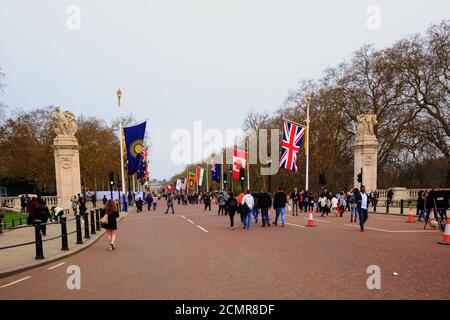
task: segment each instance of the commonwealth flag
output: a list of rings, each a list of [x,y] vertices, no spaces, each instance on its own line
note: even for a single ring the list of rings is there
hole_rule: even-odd
[[[143,150],[143,142],[145,134],[146,122],[130,127],[124,127],[124,133],[127,153],[128,165],[128,174],[131,175],[138,171],[140,157]]]

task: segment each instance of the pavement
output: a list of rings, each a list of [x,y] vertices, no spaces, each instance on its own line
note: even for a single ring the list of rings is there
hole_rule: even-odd
[[[53,263],[27,270],[0,279],[0,300],[19,299],[154,299],[158,300],[211,299],[270,299],[306,300],[314,299],[450,299],[450,247],[436,244],[443,238],[443,233],[436,230],[424,230],[421,223],[405,223],[407,216],[390,216],[370,213],[365,232],[360,232],[357,225],[350,223],[348,213],[343,217],[322,217],[314,213],[316,228],[306,228],[307,215],[287,216],[287,224],[262,228],[259,222],[248,230],[242,229],[239,214],[235,218],[237,229],[229,230],[229,216],[217,216],[217,206],[213,206],[212,211],[204,212],[201,205],[175,206],[176,214],[165,215],[161,206],[155,211],[137,213],[133,210],[118,224],[117,250],[108,252],[108,244],[104,237],[76,254],[61,258]],[[366,269],[374,264],[381,269],[381,290],[370,290],[367,286],[369,275]],[[80,267],[81,289],[69,290],[66,284],[69,278],[68,267],[73,265]]]

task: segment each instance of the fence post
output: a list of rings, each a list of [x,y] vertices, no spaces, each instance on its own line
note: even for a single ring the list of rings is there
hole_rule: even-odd
[[[67,218],[66,217],[62,217],[60,218],[61,230],[61,237],[62,245],[61,249],[62,251],[66,251],[69,250],[68,244],[67,231],[67,227],[66,222]]]
[[[90,213],[90,217],[91,221],[90,222],[91,230],[91,234],[96,234],[95,227],[95,221],[94,214],[94,210],[91,210]]]
[[[39,220],[35,220],[35,244],[36,254],[35,259],[43,259],[45,258],[43,254],[43,246],[41,230],[41,221]]]
[[[15,226],[15,219],[13,219],[11,220],[12,224],[12,228],[16,227]]]
[[[404,201],[402,198],[400,201],[400,214],[403,214],[404,212]]]
[[[77,240],[76,244],[81,244],[83,243],[82,238],[81,221],[81,216],[79,214],[75,214],[76,222],[76,228]]]
[[[87,211],[85,211],[83,216],[84,220],[84,238],[86,239],[90,239],[89,230],[89,219]]]
[[[96,215],[96,229],[98,232],[101,228],[100,227],[100,209],[96,209],[95,211]]]

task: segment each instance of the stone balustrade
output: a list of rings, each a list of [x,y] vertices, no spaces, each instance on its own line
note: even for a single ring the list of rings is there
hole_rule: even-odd
[[[21,197],[0,197],[0,207],[4,207],[19,210],[21,209],[20,198]],[[43,196],[42,198],[44,199],[49,207],[56,206],[58,206],[59,201],[57,196]]]

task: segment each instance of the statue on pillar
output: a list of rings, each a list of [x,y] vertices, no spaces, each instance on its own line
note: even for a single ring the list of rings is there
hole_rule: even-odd
[[[54,123],[54,131],[58,137],[60,135],[74,137],[77,131],[78,127],[75,116],[72,112],[68,111],[62,111],[60,106],[56,106],[56,113],[52,114],[51,117]]]
[[[371,109],[368,114],[364,115],[357,116],[358,123],[357,126],[356,135],[356,139],[362,139],[366,137],[373,138],[375,138],[375,133],[374,128],[378,123],[376,116]]]

